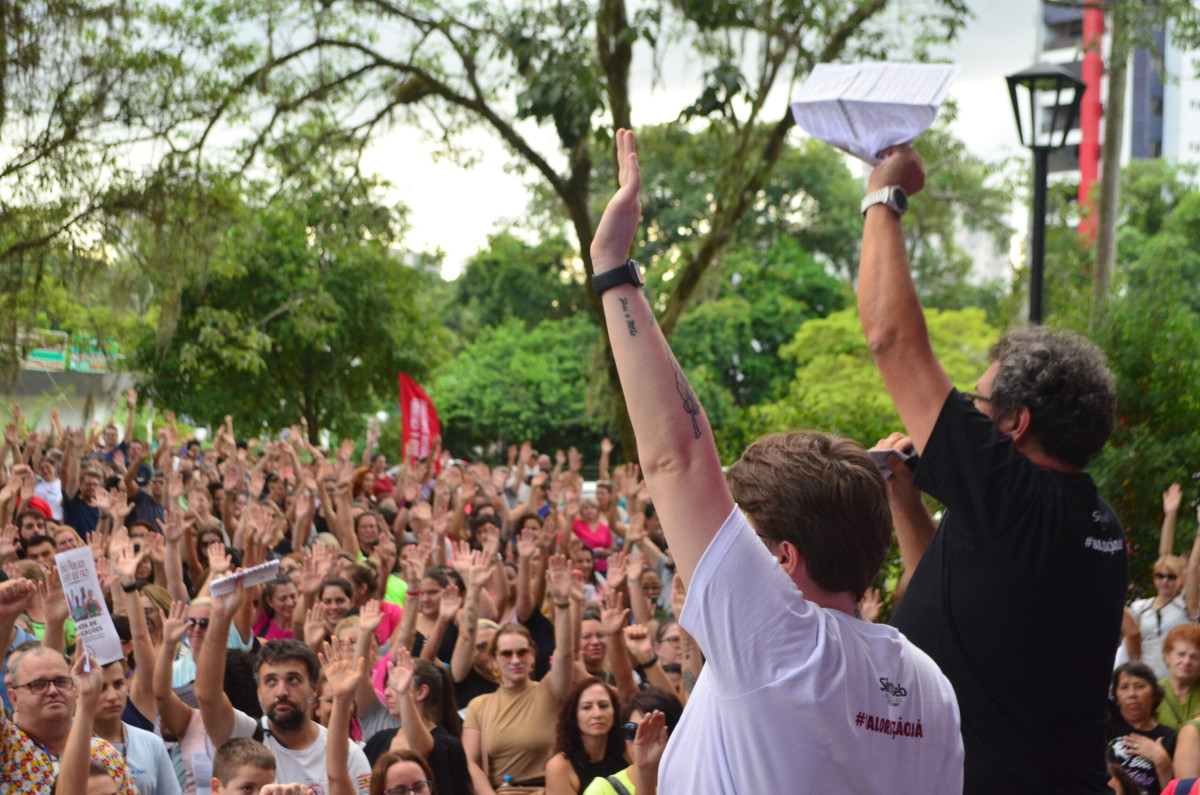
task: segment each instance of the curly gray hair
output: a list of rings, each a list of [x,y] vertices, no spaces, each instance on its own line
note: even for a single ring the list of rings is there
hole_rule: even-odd
[[[999,416],[1025,405],[1031,413],[1031,431],[1047,455],[1074,467],[1083,468],[1103,447],[1114,430],[1116,404],[1115,381],[1107,366],[1103,352],[1091,342],[1073,333],[1037,326],[1008,331],[990,350],[991,359],[999,364],[989,399]]]

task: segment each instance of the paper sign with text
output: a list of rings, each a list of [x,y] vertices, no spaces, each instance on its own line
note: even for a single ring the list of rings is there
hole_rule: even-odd
[[[62,586],[72,617],[77,628],[78,639],[100,664],[104,665],[124,658],[120,640],[104,599],[104,592],[99,583],[90,547],[86,546],[59,553],[55,556]]]

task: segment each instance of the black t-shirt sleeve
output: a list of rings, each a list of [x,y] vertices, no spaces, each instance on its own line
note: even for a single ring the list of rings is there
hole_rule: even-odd
[[[957,514],[956,537],[948,540],[957,545],[978,548],[991,545],[1025,524],[1024,519],[1033,507],[1028,496],[1040,493],[1034,484],[1042,475],[1034,464],[1017,449],[1011,438],[1001,433],[993,421],[976,409],[962,393],[952,390],[942,408],[932,433],[921,455],[915,477],[917,487],[939,500]]]

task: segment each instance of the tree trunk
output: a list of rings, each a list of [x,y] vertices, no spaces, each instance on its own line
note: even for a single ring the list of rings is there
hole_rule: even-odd
[[[1116,258],[1116,231],[1118,220],[1120,193],[1120,161],[1123,137],[1127,67],[1129,52],[1126,40],[1126,25],[1122,14],[1112,14],[1111,35],[1112,46],[1108,69],[1108,101],[1104,111],[1104,136],[1101,164],[1101,186],[1098,209],[1099,224],[1094,255],[1093,282],[1093,299],[1091,323],[1093,330],[1100,328]]]

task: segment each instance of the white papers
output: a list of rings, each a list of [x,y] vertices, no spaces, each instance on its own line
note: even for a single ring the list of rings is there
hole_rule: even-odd
[[[796,123],[810,134],[871,164],[879,163],[886,148],[912,141],[917,135],[930,127],[960,68],[953,65],[874,62],[848,65],[822,64],[816,66],[790,104]]]
[[[86,546],[59,553],[55,556],[61,583],[72,617],[77,628],[77,638],[102,666],[123,659],[120,640],[105,603],[104,594],[97,577],[91,547]]]
[[[249,587],[274,580],[278,575],[280,560],[275,560],[252,567],[210,582],[210,590],[213,596],[218,596],[234,592],[236,581],[243,580],[243,587]]]
[[[867,451],[872,460],[876,463],[883,473],[885,478],[892,477],[892,471],[886,462],[889,455],[897,455],[902,462],[907,462],[914,454],[894,449],[872,449]]]

